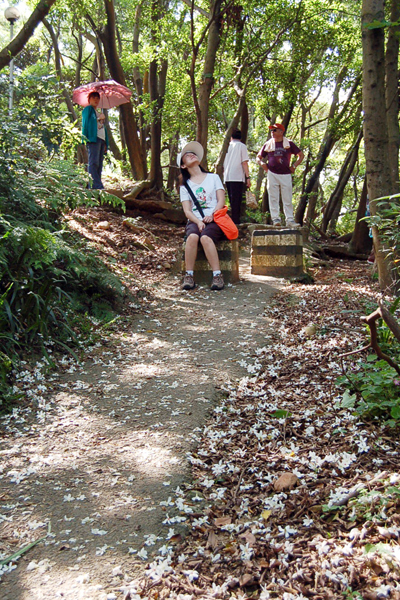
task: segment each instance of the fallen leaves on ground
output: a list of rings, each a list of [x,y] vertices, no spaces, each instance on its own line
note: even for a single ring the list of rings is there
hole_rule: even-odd
[[[363,422],[350,411],[339,407],[341,392],[334,383],[343,370],[337,356],[363,345],[366,336],[359,317],[366,313],[376,293],[365,266],[337,261],[335,267],[316,273],[317,284],[310,286],[288,285],[264,311],[269,333],[263,348],[254,349],[254,363],[248,365],[249,377],[244,378],[238,387],[231,386],[223,390],[223,397],[206,427],[194,433],[196,449],[187,457],[192,465],[194,483],[183,490],[178,488],[169,503],[164,524],[169,527],[181,520],[188,526],[188,534],[182,543],[164,545],[155,559],[148,563],[145,579],[132,592],[132,597],[189,599],[193,598],[328,599],[346,597],[381,598],[400,598],[400,494],[398,430],[389,429],[375,421]],[[359,355],[346,358],[346,369],[363,359]]]

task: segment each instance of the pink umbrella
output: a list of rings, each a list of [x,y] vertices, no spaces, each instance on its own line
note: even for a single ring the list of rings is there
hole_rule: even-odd
[[[108,109],[129,102],[132,92],[127,87],[112,80],[108,80],[106,81],[94,82],[79,87],[74,90],[72,98],[74,102],[82,106],[87,106],[89,103],[88,98],[88,94],[93,91],[99,92],[100,96],[99,108],[104,108]]]

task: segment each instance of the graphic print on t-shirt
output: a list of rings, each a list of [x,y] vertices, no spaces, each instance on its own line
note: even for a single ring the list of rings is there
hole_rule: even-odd
[[[285,161],[286,157],[286,150],[283,148],[276,148],[274,152],[274,157],[277,162],[279,162],[279,164],[283,164],[288,161]]]
[[[198,201],[202,209],[207,207],[207,195],[206,190],[202,187],[200,187],[196,189],[196,198]]]

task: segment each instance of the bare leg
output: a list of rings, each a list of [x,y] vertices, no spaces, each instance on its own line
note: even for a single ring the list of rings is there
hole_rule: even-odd
[[[213,241],[210,237],[204,235],[199,239],[202,245],[207,259],[209,263],[212,270],[215,271],[220,270],[220,266],[218,254],[216,247]]]
[[[187,271],[193,271],[196,259],[198,247],[199,236],[195,234],[190,234],[186,240],[185,251],[185,266]]]

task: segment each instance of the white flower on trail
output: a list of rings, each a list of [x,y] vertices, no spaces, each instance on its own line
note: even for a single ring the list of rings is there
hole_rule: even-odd
[[[143,543],[147,546],[150,546],[155,545],[155,544],[157,540],[157,536],[154,534],[149,534],[144,536],[144,538],[146,538],[146,541]]]
[[[97,528],[93,528],[91,531],[92,534],[94,535],[98,535],[102,536],[107,534],[107,532],[106,530],[102,530]]]
[[[252,558],[253,554],[254,553],[252,548],[250,547],[248,543],[244,544],[246,545],[240,545],[241,553],[241,559],[244,560],[249,560]]]
[[[207,488],[211,488],[214,485],[215,481],[211,479],[204,478],[204,480],[199,482],[200,484],[201,485]]]
[[[183,573],[187,578],[188,576],[189,581],[192,582],[198,579],[199,575],[198,571],[194,570],[186,570],[188,571],[183,571]]]
[[[137,552],[137,556],[144,560],[147,560],[148,556],[148,555],[147,551],[143,548],[141,548],[141,550]]]

